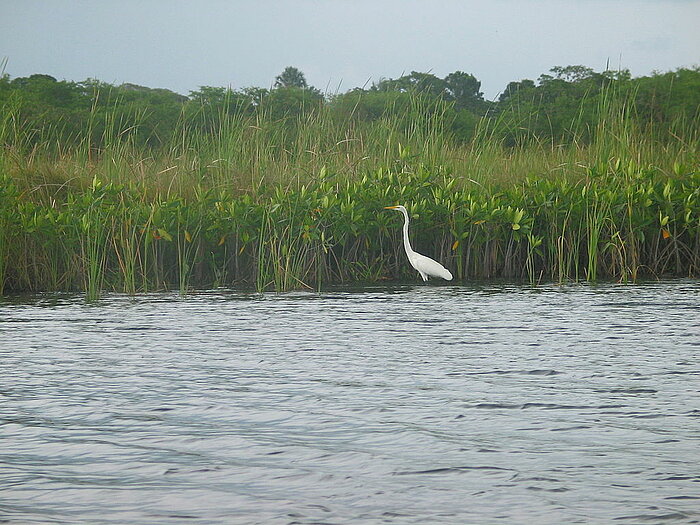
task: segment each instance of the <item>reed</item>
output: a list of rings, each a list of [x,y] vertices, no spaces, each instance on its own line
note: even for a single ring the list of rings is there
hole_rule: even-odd
[[[98,299],[103,288],[108,241],[109,227],[111,216],[106,199],[111,191],[111,186],[103,187],[99,179],[94,178],[90,191],[84,193],[70,203],[79,217],[78,230],[81,257],[83,266],[84,288],[87,300],[93,301]]]

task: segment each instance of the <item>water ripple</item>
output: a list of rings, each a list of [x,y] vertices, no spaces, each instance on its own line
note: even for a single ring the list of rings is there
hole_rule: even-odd
[[[56,294],[0,299],[0,522],[17,523],[402,523],[700,523],[697,420],[699,415],[700,285],[691,280],[628,285],[518,287],[514,285],[376,286],[323,293],[255,294],[222,290],[183,297],[168,293],[131,298],[115,294],[92,306],[79,297]]]

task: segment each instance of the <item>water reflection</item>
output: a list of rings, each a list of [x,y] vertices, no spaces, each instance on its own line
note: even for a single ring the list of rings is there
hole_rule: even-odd
[[[2,447],[0,451],[0,517],[16,523],[168,523],[185,520],[204,523],[450,523],[507,521],[520,523],[687,522],[698,520],[700,383],[700,286],[693,280],[629,286],[613,285],[526,288],[509,284],[369,287],[322,292],[259,295],[225,290],[190,295],[158,294],[135,298],[113,295],[94,305],[85,305],[81,297],[58,295],[5,299],[0,305],[0,401]]]

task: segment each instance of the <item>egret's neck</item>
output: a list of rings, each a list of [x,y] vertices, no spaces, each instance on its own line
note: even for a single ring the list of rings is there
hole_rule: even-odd
[[[405,220],[403,227],[403,240],[406,253],[410,255],[414,253],[410,244],[409,237],[409,218],[408,214],[405,210],[401,210],[404,216]]]

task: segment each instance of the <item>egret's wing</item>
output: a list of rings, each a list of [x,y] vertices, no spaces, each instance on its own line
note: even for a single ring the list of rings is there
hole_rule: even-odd
[[[452,280],[453,276],[446,268],[436,261],[421,254],[415,253],[410,261],[413,267],[420,272],[433,277],[439,277],[448,280]]]

